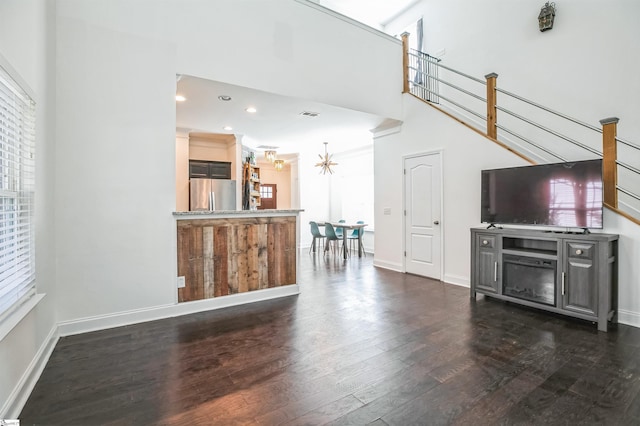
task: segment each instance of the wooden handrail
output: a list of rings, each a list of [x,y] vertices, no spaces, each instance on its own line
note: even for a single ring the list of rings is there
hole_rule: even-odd
[[[601,120],[603,140],[603,179],[604,203],[616,209],[618,208],[617,173],[617,144],[616,139],[618,118],[612,117]]]
[[[403,50],[403,93],[410,93],[409,84],[409,33],[405,32],[401,34]]]
[[[409,79],[409,32],[402,33],[403,53],[403,93],[407,93],[439,111],[454,119],[465,126],[511,152],[531,164],[538,163],[497,139],[497,80],[498,74],[492,73],[485,75],[486,83],[486,106],[487,114],[486,133],[445,110],[433,104],[428,100],[411,93],[411,85]],[[617,128],[618,118],[612,117],[601,120],[603,146],[602,150],[603,168],[603,203],[606,207],[636,224],[640,225],[640,219],[619,209],[618,194]],[[597,127],[585,124],[569,117],[564,118],[597,131]],[[596,150],[590,149],[594,154],[599,154]],[[557,115],[564,116],[553,111],[547,110]],[[525,102],[531,103],[525,99]]]
[[[476,133],[486,138],[492,142],[498,145],[532,165],[537,164],[532,159],[517,151],[500,141],[494,138],[490,137],[485,133],[461,119],[441,108],[422,98],[411,93],[408,93],[416,99],[437,110],[442,113],[466,127]]]
[[[640,219],[637,218],[628,213],[621,210],[617,208],[615,208],[611,206],[606,203],[604,203],[605,207],[621,216],[634,223],[640,226]]]
[[[498,74],[494,73],[490,73],[485,76],[486,80],[487,102],[486,101],[487,115],[487,134],[489,138],[497,139],[497,111],[496,106],[497,102],[496,81]]]

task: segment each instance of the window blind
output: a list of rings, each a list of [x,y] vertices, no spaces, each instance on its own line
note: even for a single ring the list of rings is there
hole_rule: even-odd
[[[0,67],[0,319],[6,317],[12,308],[35,293],[34,206],[35,178],[35,103],[23,89],[14,81],[6,70]]]

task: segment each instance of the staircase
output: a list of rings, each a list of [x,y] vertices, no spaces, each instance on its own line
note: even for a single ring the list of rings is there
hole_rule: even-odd
[[[603,118],[598,127],[554,110],[498,87],[497,83],[498,75],[492,72],[481,79],[464,73],[441,64],[439,59],[408,47],[408,33],[402,35],[403,45],[403,92],[414,96],[532,164],[563,162],[603,158],[603,186],[605,206],[639,225],[640,219],[640,145],[618,137],[617,132],[618,117]]]

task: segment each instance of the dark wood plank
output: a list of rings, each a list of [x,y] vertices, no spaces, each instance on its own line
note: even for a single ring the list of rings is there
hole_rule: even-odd
[[[215,297],[215,281],[214,258],[214,226],[208,226],[206,227],[202,227],[203,235],[203,296],[205,298],[210,298]]]
[[[276,225],[272,223],[267,225],[267,261],[269,266],[268,269],[268,287],[272,288],[276,286],[276,282],[275,263],[277,254],[276,253],[276,245],[275,241]]]
[[[229,260],[228,231],[228,226],[214,226],[214,263],[215,297],[227,295],[229,294]]]
[[[258,245],[259,241],[258,234],[259,228],[257,224],[246,226],[247,252],[247,267],[246,271],[247,279],[247,291],[259,290],[259,265],[258,261],[259,249]]]
[[[183,249],[183,254],[179,255],[179,275],[185,276],[185,287],[178,290],[178,298],[180,302],[204,299],[204,262],[202,256],[202,227],[183,227],[178,228],[179,248]]]
[[[591,324],[484,298],[471,302],[468,289],[372,267],[372,257],[347,259],[301,254],[300,258],[299,280],[302,293],[297,296],[61,338],[20,415],[23,424],[166,424],[298,424],[373,425],[452,424],[458,425],[533,424],[638,424],[640,419],[640,330],[619,324],[607,333],[598,333]],[[213,227],[214,276],[229,277],[228,258],[239,243],[231,224]],[[266,254],[290,243],[286,219],[273,222],[246,222],[242,227],[265,226],[267,238],[264,246]],[[199,234],[190,227],[178,227],[179,244],[197,248]],[[288,273],[269,264],[267,279],[290,279]],[[189,268],[194,259],[180,259],[178,268]]]
[[[256,224],[257,232],[257,248],[258,252],[257,257],[258,283],[258,289],[265,289],[269,287],[269,273],[268,250],[268,224]]]

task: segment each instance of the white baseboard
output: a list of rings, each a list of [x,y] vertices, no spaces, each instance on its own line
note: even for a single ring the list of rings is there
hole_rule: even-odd
[[[60,337],[57,331],[59,327],[53,326],[51,330],[19,381],[5,403],[0,412],[0,418],[9,419],[17,419],[31,393],[42,373]]]
[[[277,298],[300,294],[299,284],[289,285],[208,299],[160,306],[145,309],[135,310],[62,322],[58,323],[58,331],[60,336],[66,336],[151,321],[217,309],[262,301]]]
[[[631,311],[622,310],[618,309],[618,322],[627,325],[640,328],[640,313]]]
[[[460,286],[469,288],[470,286],[470,281],[468,277],[465,277],[448,274],[445,274],[443,280],[446,283]]]
[[[394,271],[399,272],[404,272],[402,263],[387,262],[374,259],[373,264],[374,266]]]

